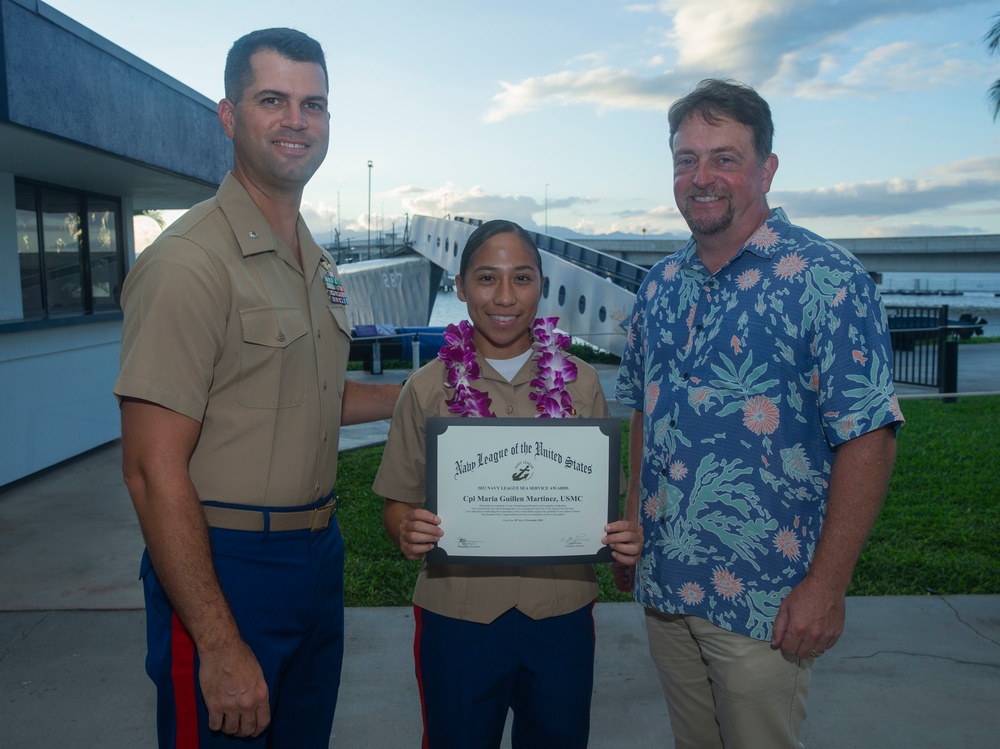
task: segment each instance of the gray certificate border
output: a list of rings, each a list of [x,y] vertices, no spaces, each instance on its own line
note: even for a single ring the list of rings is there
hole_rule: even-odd
[[[620,512],[619,506],[621,465],[621,420],[610,418],[551,419],[547,418],[501,418],[428,417],[426,421],[426,508],[438,515],[438,469],[439,463],[438,438],[449,429],[475,428],[480,429],[493,426],[556,429],[595,427],[609,439],[607,506],[608,522],[618,521]],[[493,566],[518,566],[593,563],[608,563],[613,561],[610,547],[604,546],[595,553],[576,555],[542,556],[471,556],[451,554],[436,546],[424,556],[429,563]]]

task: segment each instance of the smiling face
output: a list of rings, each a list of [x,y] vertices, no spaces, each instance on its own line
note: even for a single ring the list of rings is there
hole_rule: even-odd
[[[219,115],[226,133],[234,142],[234,173],[264,191],[299,194],[326,157],[329,141],[329,116],[325,74],[320,64],[293,61],[270,49],[262,49],[252,55],[253,82],[241,93],[239,101],[224,99],[219,105]]]
[[[699,115],[691,115],[677,129],[673,144],[674,192],[676,204],[698,242],[699,254],[707,251],[720,266],[737,251],[769,215],[766,196],[778,163],[775,154],[769,154],[761,164],[755,151],[750,128],[728,118],[711,125]]]
[[[485,358],[506,359],[516,357],[530,348],[532,342],[530,328],[536,316],[542,288],[543,278],[534,256],[523,240],[514,232],[504,232],[490,237],[475,251],[464,273],[456,278],[457,297],[466,303],[469,316],[474,326],[474,340],[478,350]]]

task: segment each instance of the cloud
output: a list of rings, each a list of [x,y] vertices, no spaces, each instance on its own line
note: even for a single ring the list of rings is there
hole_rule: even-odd
[[[133,216],[134,245],[136,253],[140,253],[159,236],[163,229],[150,217],[143,215]],[[186,210],[162,210],[160,213],[166,228],[184,214]]]
[[[981,233],[978,224],[994,216],[1000,208],[1000,155],[944,163],[912,178],[894,177],[889,179],[839,184],[803,190],[774,190],[768,195],[771,206],[783,206],[795,222],[808,226],[816,219],[834,226],[851,226],[850,236],[903,236]],[[488,193],[480,184],[466,189],[449,182],[438,186],[406,184],[383,194],[400,199],[404,212],[432,216],[465,216],[483,219],[506,218],[532,230],[542,230],[545,204],[539,197],[505,193]],[[601,209],[603,197],[571,195],[548,200],[550,229],[554,227],[552,210],[560,210],[560,217],[575,233],[592,235],[614,233],[686,237],[690,232],[673,202],[646,208],[624,208],[611,213]],[[303,213],[312,228],[324,237],[332,215],[321,205],[318,210],[304,204]],[[366,231],[363,214],[343,227],[345,231]],[[387,231],[393,219],[401,232],[401,216],[383,218],[383,226]],[[843,228],[823,231],[830,236],[845,236]],[[934,214],[947,216],[949,224],[935,222]],[[576,218],[566,221],[566,213],[576,213]]]
[[[401,196],[404,209],[410,213],[432,216],[470,216],[486,220],[500,218],[511,220],[528,229],[539,229],[538,215],[544,212],[545,204],[530,196],[486,193],[480,185],[467,189],[457,188],[449,182],[442,186],[425,188],[408,185],[392,190],[388,194]],[[597,203],[598,198],[570,196],[547,201],[549,209],[566,208]]]
[[[934,225],[922,223],[912,223],[910,224],[900,224],[873,226],[867,227],[861,231],[861,236],[866,238],[897,237],[941,236],[950,236],[962,234],[972,234],[983,233],[982,228],[957,225]]]
[[[640,109],[651,110],[664,109],[678,96],[687,91],[687,86],[672,74],[644,77],[632,71],[602,67],[580,73],[566,71],[545,76],[529,78],[517,84],[501,82],[503,91],[493,96],[494,106],[483,116],[486,123],[493,123],[514,115],[527,113],[545,105],[568,105],[586,103],[594,105],[600,110],[625,109]]]
[[[675,206],[671,204],[657,206],[651,209],[641,210],[621,210],[613,214],[614,220],[608,225],[598,226],[595,222],[581,219],[573,229],[582,234],[611,234],[616,232],[638,236],[647,235],[687,237],[690,233],[684,220]]]
[[[401,186],[386,194],[401,195],[403,206],[411,215],[416,214],[441,217],[446,215],[473,217],[485,220],[502,218],[514,221],[528,229],[542,231],[545,204],[531,196],[486,193],[480,185],[463,190],[450,183],[436,187]],[[623,210],[612,213],[610,222],[596,221],[592,218],[595,212],[592,208],[602,203],[602,198],[589,196],[569,196],[548,199],[549,214],[556,209],[569,210],[585,208],[586,217],[578,219],[571,229],[580,234],[606,234],[618,232],[640,236],[644,233],[651,235],[669,235],[686,237],[689,233],[685,222],[673,204],[657,206],[651,209]]]
[[[794,56],[789,56],[776,77],[796,96],[817,99],[860,95],[872,97],[889,92],[937,89],[959,80],[974,78],[983,74],[987,69],[984,65],[948,57],[944,50],[910,42],[894,42],[868,51],[852,66],[843,70],[831,56],[813,76],[796,75],[791,72],[796,63]]]
[[[865,33],[878,26],[881,37],[907,33],[901,19],[927,17],[964,6],[977,4],[976,0],[845,0],[835,3],[824,0],[716,0],[710,3],[681,0],[662,0],[658,3],[626,6],[626,10],[638,13],[660,12],[672,25],[661,37],[658,49],[630,50],[643,56],[639,67],[668,68],[667,72],[650,76],[606,62],[599,52],[576,58],[576,62],[596,61],[590,69],[558,71],[530,77],[518,82],[503,82],[483,120],[490,124],[548,106],[589,105],[601,111],[620,109],[663,109],[703,77],[736,77],[764,91],[782,91],[809,98],[828,98],[938,88],[988,72],[987,66],[958,58],[958,46],[931,46],[900,38],[875,46],[864,47]]]
[[[814,218],[831,217],[851,217],[870,218],[888,216],[901,216],[931,210],[939,210],[985,202],[995,203],[1000,200],[1000,157],[979,157],[936,167],[927,177],[916,179],[895,178],[855,183],[847,183],[807,190],[771,191],[769,203],[786,207],[791,215]],[[990,210],[995,213],[995,204]]]

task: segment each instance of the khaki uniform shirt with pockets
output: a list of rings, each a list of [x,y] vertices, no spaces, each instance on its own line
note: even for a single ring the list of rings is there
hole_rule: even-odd
[[[504,567],[430,564],[425,563],[420,571],[412,603],[437,614],[480,623],[489,623],[514,607],[534,620],[571,613],[597,598],[598,588],[593,566],[588,564],[545,566]],[[432,416],[452,416],[445,402],[451,393],[445,389],[446,371],[443,362],[435,360],[414,373],[408,380],[396,405],[383,458],[372,489],[380,495],[398,501],[419,505],[425,502],[426,418]],[[529,359],[510,383],[481,357],[476,355],[483,377],[473,385],[492,399],[492,410],[499,417],[534,417],[536,413],[530,382],[535,374],[535,362]],[[608,418],[609,410],[596,371],[586,363],[573,358],[578,368],[578,378],[568,386],[577,415],[583,418]]]
[[[215,197],[192,208],[140,255],[125,282],[121,299],[124,312],[120,374],[114,394],[150,401],[201,422],[201,433],[188,469],[201,501],[275,507],[302,506],[328,495],[335,483],[341,407],[350,340],[344,293],[331,257],[316,244],[300,216],[296,227],[303,267],[275,235],[242,185],[229,173]]]

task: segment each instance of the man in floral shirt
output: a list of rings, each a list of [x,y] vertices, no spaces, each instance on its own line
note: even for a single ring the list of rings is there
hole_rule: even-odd
[[[694,237],[683,250],[655,264],[638,292],[617,383],[616,400],[633,407],[628,518],[639,514],[646,538],[634,581],[635,597],[645,608],[649,645],[668,705],[677,747],[792,747],[798,745],[812,661],[836,643],[844,625],[845,595],[856,561],[880,509],[895,456],[895,431],[903,420],[894,394],[886,317],[873,281],[858,261],[845,250],[789,222],[781,208],[769,209],[766,197],[779,162],[771,150],[773,127],[769,106],[753,89],[730,81],[706,80],[669,111],[675,200]]]

